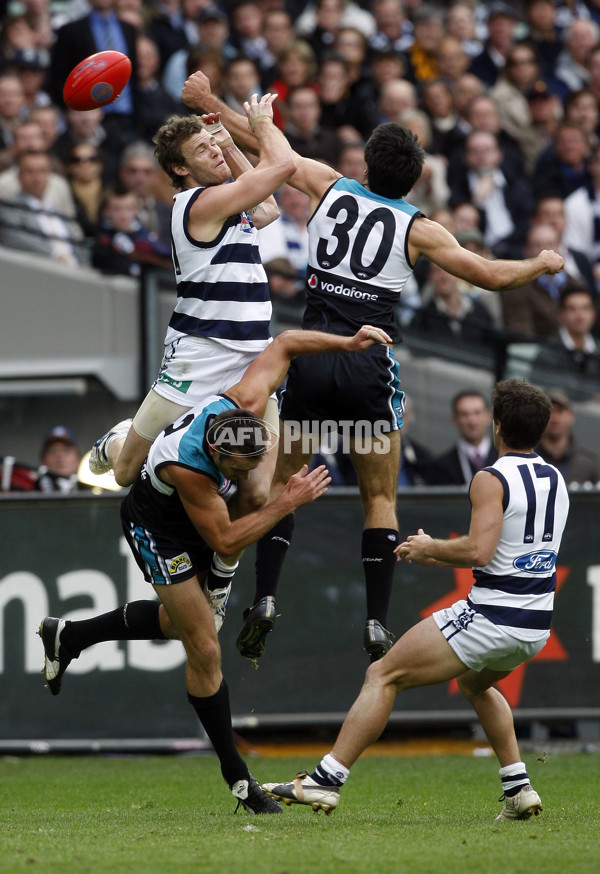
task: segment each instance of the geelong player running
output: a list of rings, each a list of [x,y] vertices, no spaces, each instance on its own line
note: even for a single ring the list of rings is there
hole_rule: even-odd
[[[541,651],[550,633],[556,577],[555,566],[569,507],[568,491],[561,473],[534,452],[552,412],[550,398],[541,390],[515,378],[496,385],[493,404],[494,440],[500,458],[474,475],[469,492],[472,508],[469,534],[450,540],[433,539],[421,529],[396,548],[396,557],[431,567],[473,567],[474,583],[467,598],[433,614],[406,632],[382,659],[369,667],[362,690],[347,716],[333,748],[311,775],[303,774],[290,783],[263,785],[269,795],[289,803],[303,803],[328,812],[338,805],[340,788],[359,755],[382,734],[399,691],[458,678],[459,688],[473,708],[499,761],[504,805],[496,820],[526,819],[542,810],[541,798],[531,786],[525,764],[521,761],[511,709],[495,685],[521,664]]]

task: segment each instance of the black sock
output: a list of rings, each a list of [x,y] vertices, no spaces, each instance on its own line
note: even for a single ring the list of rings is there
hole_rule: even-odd
[[[160,602],[148,600],[126,603],[115,610],[87,620],[75,621],[67,621],[61,636],[61,643],[73,657],[77,657],[81,651],[97,643],[110,640],[166,639],[160,628],[159,617]]]
[[[240,779],[249,779],[249,772],[246,764],[239,754],[235,746],[232,727],[228,688],[224,678],[218,691],[214,695],[202,698],[193,696],[188,692],[188,700],[194,708],[202,725],[206,732],[220,761],[222,776],[230,788]]]
[[[291,542],[295,523],[294,516],[291,512],[281,520],[257,542],[256,551],[256,591],[254,605],[265,596],[275,595],[285,557]]]
[[[220,561],[218,555],[215,553],[212,558],[211,564],[205,581],[206,589],[210,591],[227,588],[231,582],[239,565],[239,561],[233,566],[226,566]]]
[[[399,532],[393,529],[381,528],[364,529],[362,534],[361,553],[366,585],[367,619],[376,619],[387,629],[387,614],[392,588],[394,568],[397,560],[392,550],[399,544]]]

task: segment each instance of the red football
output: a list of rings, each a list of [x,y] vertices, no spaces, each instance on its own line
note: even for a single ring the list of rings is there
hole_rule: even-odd
[[[130,78],[132,67],[130,59],[124,54],[118,51],[109,50],[99,52],[89,56],[76,65],[67,78],[63,90],[63,98],[67,106],[74,110],[85,111],[104,106],[111,103],[118,98]]]

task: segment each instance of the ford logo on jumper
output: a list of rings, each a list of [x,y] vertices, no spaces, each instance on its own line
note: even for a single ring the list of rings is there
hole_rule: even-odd
[[[526,572],[550,575],[554,570],[556,559],[556,553],[547,551],[537,551],[521,556],[513,561],[513,566],[518,569]]]

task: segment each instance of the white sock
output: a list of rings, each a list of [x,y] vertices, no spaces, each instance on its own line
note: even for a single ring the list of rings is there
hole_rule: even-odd
[[[339,786],[345,783],[349,775],[349,769],[336,760],[331,754],[327,754],[321,761],[311,776],[317,782],[323,785],[334,785]]]

